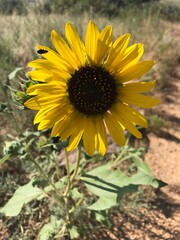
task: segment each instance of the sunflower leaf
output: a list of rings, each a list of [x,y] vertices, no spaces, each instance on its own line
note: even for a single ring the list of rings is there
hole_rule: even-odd
[[[72,225],[70,225],[68,230],[69,230],[70,235],[71,239],[77,239],[79,237],[78,228],[76,226]]]
[[[100,197],[95,203],[88,207],[88,209],[97,211],[102,210],[108,209],[114,205],[116,205],[117,200],[116,199],[116,195],[113,195],[112,198],[106,198]]]
[[[89,191],[90,191],[94,194],[99,197],[97,201],[87,208],[94,210],[104,210],[109,208],[117,204],[119,198],[123,196],[125,193],[134,192],[138,190],[138,185],[150,185],[156,188],[159,187],[165,186],[165,183],[153,177],[150,170],[144,162],[138,159],[136,163],[137,172],[131,176],[126,175],[118,169],[114,170],[112,168],[112,162],[106,165],[98,167],[90,171],[86,174],[83,174],[81,178],[85,184]]]
[[[20,212],[24,204],[25,204],[33,200],[33,199],[37,199],[40,195],[44,193],[40,188],[34,187],[33,186],[33,181],[30,181],[29,183],[17,189],[12,197],[3,208],[0,209],[0,213],[4,213],[7,216],[17,216]]]
[[[58,230],[62,223],[62,219],[58,220],[57,219],[55,216],[51,215],[50,222],[44,225],[40,231],[39,235],[39,239],[42,240],[49,240],[52,236],[53,238],[54,232]]]

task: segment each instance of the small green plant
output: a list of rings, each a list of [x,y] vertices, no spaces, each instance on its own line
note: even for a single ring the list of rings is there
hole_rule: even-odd
[[[156,188],[164,186],[164,183],[154,178],[147,164],[142,161],[141,156],[143,149],[137,149],[127,146],[121,148],[120,153],[116,158],[108,161],[103,164],[103,160],[97,154],[95,157],[86,159],[82,151],[81,154],[81,162],[78,168],[78,174],[76,169],[78,164],[73,161],[68,163],[71,176],[64,175],[64,167],[60,167],[57,163],[58,152],[66,143],[52,143],[50,139],[44,136],[40,136],[39,132],[34,132],[26,131],[25,133],[14,140],[5,144],[4,151],[5,157],[1,160],[1,164],[6,162],[9,158],[16,157],[20,158],[25,163],[27,171],[31,172],[31,178],[30,182],[18,188],[12,197],[8,202],[1,210],[1,214],[11,217],[15,217],[19,215],[24,205],[34,201],[40,201],[46,199],[48,209],[48,216],[50,216],[50,223],[44,224],[39,234],[41,240],[61,237],[65,235],[69,235],[71,239],[81,237],[85,234],[85,230],[88,226],[87,216],[90,217],[89,221],[98,221],[103,224],[110,224],[108,219],[109,211],[120,203],[123,196],[127,193],[137,192],[140,185],[150,185]],[[134,205],[136,200],[129,201]],[[141,197],[135,197],[139,200]],[[75,179],[75,173],[77,174]],[[85,185],[87,189],[84,189]]]
[[[153,132],[157,132],[163,129],[165,129],[169,128],[169,123],[161,117],[159,117],[159,116],[155,114],[153,115],[148,116],[149,128],[149,130]]]

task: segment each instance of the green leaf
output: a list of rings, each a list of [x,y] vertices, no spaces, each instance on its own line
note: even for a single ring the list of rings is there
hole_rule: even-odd
[[[6,103],[0,103],[0,112],[8,112],[8,104]]]
[[[57,218],[55,216],[51,215],[50,223],[45,224],[40,231],[39,235],[39,239],[42,240],[49,240],[51,236],[52,237],[53,237],[59,228],[62,223],[62,218],[61,220],[57,220]]]
[[[33,187],[35,187],[35,186],[39,188],[44,188],[49,186],[49,181],[46,179],[35,179],[33,182]]]
[[[1,165],[8,160],[9,160],[9,159],[11,156],[11,154],[7,154],[1,159],[0,160],[0,165]]]
[[[62,142],[59,141],[59,142],[53,144],[54,148],[55,149],[59,150],[68,146],[69,140],[68,139]]]
[[[33,200],[33,199],[37,199],[41,194],[44,194],[43,190],[40,189],[36,187],[33,187],[33,180],[27,184],[17,189],[12,197],[3,208],[0,209],[0,212],[5,214],[7,216],[17,216],[20,212],[24,204],[25,204]]]
[[[44,194],[39,195],[37,198],[37,200],[41,200],[42,198],[46,197],[46,193],[53,191],[54,191],[54,187],[51,185],[47,185],[46,187],[46,183],[50,183],[44,179],[43,181],[42,179],[42,184],[44,181],[44,186],[41,187],[44,187],[44,191],[43,192]],[[67,179],[67,176],[62,177],[59,181],[58,181],[55,183],[54,184],[55,188],[60,190],[61,189],[62,189],[66,186],[65,183]],[[33,187],[35,184],[36,186],[38,182],[36,180],[33,182]]]
[[[71,195],[73,199],[83,198],[81,197],[83,197],[83,193],[82,195],[78,190],[79,189],[75,187],[75,189],[74,187],[71,191]]]
[[[101,210],[105,210],[110,208],[115,205],[116,205],[117,201],[117,198],[116,194],[113,194],[110,198],[106,197],[107,198],[101,197],[95,202],[95,203],[88,207],[88,209],[93,210],[97,210],[97,211]]]
[[[77,239],[79,237],[78,228],[76,226],[72,225],[68,228],[70,235],[70,239]]]
[[[15,140],[13,141],[9,141],[11,142],[7,141],[6,140],[5,145],[3,149],[3,153],[6,155],[18,155],[19,151],[21,148],[22,147],[20,141]]]
[[[104,210],[109,208],[117,204],[118,199],[124,195],[125,193],[138,191],[138,185],[150,185],[157,188],[163,186],[162,182],[155,178],[151,175],[151,171],[148,166],[148,165],[141,161],[139,157],[133,162],[137,168],[137,172],[133,175],[129,177],[119,170],[120,169],[112,170],[113,161],[107,164],[96,168],[90,171],[86,174],[83,174],[81,178],[85,184],[88,189],[94,194],[100,198],[97,201],[88,208],[94,210]]]
[[[131,153],[130,156],[136,167],[143,172],[148,175],[152,173],[151,169],[150,168],[147,163],[143,162],[142,160],[137,154]]]
[[[103,210],[105,211],[94,211],[95,217],[96,220],[102,224],[108,227],[109,229],[112,225],[112,221],[111,223],[109,216],[109,211],[107,210]]]
[[[67,177],[65,176],[63,177],[58,181],[54,184],[57,189],[61,189],[64,188]],[[52,185],[49,185],[44,188],[45,192],[49,192],[55,189],[53,187]]]
[[[137,177],[138,179],[139,177],[139,181],[143,182],[144,185],[150,185],[156,188],[160,188],[165,186],[168,184],[160,180],[155,178],[152,176],[152,172],[150,168],[147,163],[146,163],[138,156],[134,154],[130,154],[134,157],[132,159],[135,165],[138,169],[138,174],[137,176],[135,175],[132,176],[132,179],[136,179],[137,183],[138,181]]]
[[[8,75],[9,80],[10,80],[14,79],[19,71],[23,70],[24,69],[20,67],[16,67],[18,68],[14,68],[16,69]]]

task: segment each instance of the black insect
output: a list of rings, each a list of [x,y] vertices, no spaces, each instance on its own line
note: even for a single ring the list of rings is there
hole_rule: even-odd
[[[40,49],[36,52],[39,54],[43,54],[48,52],[48,50]]]

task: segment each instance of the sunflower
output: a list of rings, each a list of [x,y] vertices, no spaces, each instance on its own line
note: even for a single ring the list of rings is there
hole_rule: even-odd
[[[33,69],[27,74],[37,83],[27,89],[27,93],[32,97],[25,102],[25,106],[38,112],[35,117],[34,124],[38,124],[38,130],[43,130],[48,128],[52,128],[51,137],[60,137],[61,142],[68,139],[68,144],[67,151],[73,151],[77,146],[82,138],[85,150],[89,155],[93,155],[96,150],[103,156],[107,148],[107,132],[109,132],[114,141],[121,146],[125,144],[125,139],[124,130],[126,129],[137,138],[142,138],[142,134],[138,130],[136,126],[147,127],[147,122],[143,115],[131,107],[134,106],[145,108],[149,108],[159,103],[159,100],[141,94],[147,92],[155,85],[155,81],[145,82],[132,82],[131,80],[139,78],[151,69],[154,64],[152,60],[138,62],[144,53],[144,47],[142,43],[138,43],[128,47],[130,37],[129,33],[122,35],[114,42],[112,42],[112,26],[108,26],[100,32],[98,28],[91,20],[88,25],[85,37],[85,43],[83,43],[74,27],[70,23],[66,23],[65,32],[67,43],[54,29],[50,35],[56,52],[45,46],[39,45],[37,51],[43,58],[32,61],[27,65]]]

